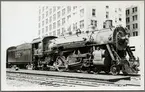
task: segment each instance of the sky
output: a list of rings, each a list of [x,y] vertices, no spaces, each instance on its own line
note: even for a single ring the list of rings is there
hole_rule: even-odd
[[[98,1],[94,3],[93,3],[94,1],[90,2],[92,1],[87,2],[87,1],[83,3],[81,2],[73,2],[75,1],[68,2],[63,3],[65,2],[63,1],[59,2],[45,1],[44,2],[40,1],[34,1],[36,2],[28,1],[30,2],[26,1],[2,1],[1,4],[1,45],[1,53],[2,61],[4,61],[5,63],[6,49],[11,46],[15,46],[26,42],[31,42],[34,38],[38,37],[38,28],[37,30],[38,24],[38,10],[39,6],[50,5],[50,6],[55,5],[90,5],[88,4],[93,5],[93,6],[99,4],[97,5],[104,3],[102,4],[107,4],[112,3],[111,1],[107,2],[106,1],[104,2]],[[125,2],[119,1],[121,2],[114,1],[119,5],[124,5],[124,7],[127,7],[134,4],[136,4],[134,5],[142,3],[144,2],[139,2],[133,1],[129,2]]]

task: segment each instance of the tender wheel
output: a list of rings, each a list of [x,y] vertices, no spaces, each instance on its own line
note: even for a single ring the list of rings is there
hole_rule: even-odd
[[[120,69],[119,66],[113,65],[112,65],[110,69],[112,75],[118,75],[120,73]]]

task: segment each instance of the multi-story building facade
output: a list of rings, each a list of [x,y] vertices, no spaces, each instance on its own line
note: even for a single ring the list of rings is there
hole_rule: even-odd
[[[76,30],[79,29],[83,32],[89,31],[102,29],[104,26],[105,21],[108,20],[112,20],[113,26],[122,25],[122,26],[126,26],[125,22],[125,18],[122,17],[125,17],[125,10],[122,9],[117,6],[115,8],[113,5],[113,7],[106,5],[102,6],[102,5],[99,6],[45,6],[39,7],[39,14],[38,31],[39,37],[41,37],[47,35],[61,36],[62,35],[72,34],[76,33]]]
[[[140,31],[139,24],[139,7],[135,6],[131,6],[131,7],[126,8],[126,26],[130,31],[130,35],[133,36],[138,36],[140,33],[139,29]]]

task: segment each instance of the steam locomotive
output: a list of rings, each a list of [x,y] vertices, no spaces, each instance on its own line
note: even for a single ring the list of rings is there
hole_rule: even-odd
[[[127,29],[120,26],[119,27],[103,28],[105,29],[90,32],[90,31],[83,33],[79,30],[74,35],[57,37],[55,36],[48,36],[41,38],[33,39],[32,43],[27,43],[16,46],[13,46],[7,49],[7,67],[12,67],[13,65],[17,65],[18,67],[23,68],[39,70],[47,70],[68,71],[75,71],[79,72],[81,71],[85,71],[89,73],[99,73],[103,71],[108,74],[109,73],[116,75],[120,73],[121,70],[124,75],[126,75],[132,73],[136,73],[140,70],[138,69],[139,65],[139,60],[133,55],[133,51],[136,49],[132,46],[129,46],[128,41],[129,43],[129,34]]]

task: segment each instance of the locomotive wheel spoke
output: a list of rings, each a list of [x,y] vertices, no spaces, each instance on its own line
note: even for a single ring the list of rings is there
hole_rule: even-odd
[[[66,65],[65,60],[62,59],[62,57],[57,57],[56,62],[53,63],[55,64],[53,64],[56,70],[62,72],[60,71],[65,71],[66,70],[66,66],[65,63]]]

